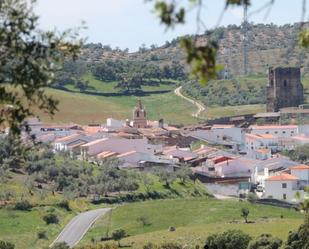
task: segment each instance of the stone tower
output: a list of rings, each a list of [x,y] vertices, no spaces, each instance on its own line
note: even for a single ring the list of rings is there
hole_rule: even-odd
[[[133,112],[133,127],[136,128],[146,128],[147,126],[147,114],[143,106],[142,105],[141,100],[138,100],[137,106],[135,108]]]
[[[286,68],[280,67],[274,68],[270,67],[268,71],[268,83],[266,91],[267,96],[267,100],[266,104],[267,112],[276,112],[285,107],[296,107],[303,103],[304,98],[303,87],[301,81],[301,77],[300,68],[294,67],[290,67]]]

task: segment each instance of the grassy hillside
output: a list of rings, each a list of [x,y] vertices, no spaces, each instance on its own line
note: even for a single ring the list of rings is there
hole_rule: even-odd
[[[69,199],[69,203],[70,211],[60,207],[59,204],[67,197],[62,193],[58,193],[52,194],[50,188],[39,189],[32,186],[31,193],[26,185],[28,177],[25,175],[10,173],[10,178],[4,183],[0,183],[0,239],[14,243],[17,249],[31,248],[36,249],[41,249],[51,244],[63,228],[73,217],[79,213],[87,210],[100,208],[108,206],[112,207],[111,205],[103,204],[93,204],[90,197]],[[179,179],[172,184],[170,189],[165,188],[157,176],[153,176],[149,175],[153,181],[153,185],[149,186],[149,191],[153,192],[155,191],[160,198],[186,198],[194,196],[209,196],[204,186],[198,182],[187,181],[186,184],[182,184]],[[15,203],[25,199],[34,206],[29,211],[21,211],[14,208]],[[53,224],[47,225],[42,218],[46,215],[51,213],[56,214],[59,219],[59,224]],[[146,193],[145,187],[141,181],[139,187],[136,191],[130,192],[131,195],[135,194],[137,195]],[[46,238],[42,239],[38,239],[38,232],[46,232]],[[4,198],[10,194],[10,199],[8,204],[4,205]],[[118,196],[118,192],[113,194],[112,200]],[[122,197],[128,193],[121,193]]]
[[[248,62],[250,72],[254,74],[260,73],[264,74],[268,66],[288,66],[295,66],[301,63],[303,67],[303,72],[308,72],[309,62],[308,50],[297,47],[297,42],[299,31],[299,24],[294,24],[287,24],[279,26],[272,24],[250,24],[248,28]],[[117,49],[112,49],[108,46],[103,46],[99,44],[87,44],[84,49],[83,54],[83,60],[91,63],[103,61],[107,59],[124,60],[140,61],[144,63],[161,65],[171,64],[173,61],[185,64],[184,53],[179,44],[179,37],[171,41],[167,41],[163,46],[153,46],[152,48],[140,50],[139,52],[131,53]],[[241,26],[230,25],[226,27],[219,27],[206,34],[200,35],[196,38],[199,43],[205,43],[210,36],[214,39],[218,41],[220,46],[218,54],[218,61],[225,66],[226,69],[234,75],[243,74],[243,36]]]
[[[106,118],[112,117],[118,119],[132,118],[132,111],[136,104],[140,98],[147,111],[149,120],[157,120],[163,117],[167,122],[188,124],[197,122],[197,120],[190,115],[195,111],[195,107],[190,103],[178,97],[174,94],[175,84],[163,84],[156,86],[143,86],[141,93],[136,96],[125,95],[114,89],[116,82],[105,82],[99,81],[88,75],[86,77],[89,82],[91,89],[86,92],[81,93],[71,85],[66,86],[70,91],[57,90],[48,88],[47,92],[60,101],[59,108],[59,112],[57,112],[52,121],[57,123],[74,122],[82,124],[95,123],[104,123]],[[50,117],[46,114],[42,114],[43,121],[51,121]]]
[[[163,241],[172,241],[196,243],[202,243],[207,236],[212,233],[224,231],[228,229],[240,229],[254,236],[264,233],[270,233],[286,240],[289,231],[297,228],[303,220],[303,216],[295,211],[286,209],[268,206],[251,204],[234,200],[222,201],[202,198],[200,199],[184,199],[157,201],[150,201],[124,205],[117,208],[97,222],[93,228],[88,233],[81,243],[88,243],[93,237],[97,240],[106,235],[107,231],[111,232],[117,229],[125,229],[130,236],[124,240],[123,245],[130,245],[134,244],[133,248],[141,248],[147,242],[161,243]],[[245,224],[240,216],[240,211],[242,207],[248,207],[250,211],[249,220],[254,223]],[[148,225],[144,225],[139,221],[142,216],[148,221]],[[168,229],[172,226],[176,228],[176,232],[169,232]]]
[[[190,88],[193,94],[187,92],[188,87],[182,92],[186,95],[203,102],[206,106],[206,111],[202,113],[199,119],[192,117],[192,113],[196,112],[196,107],[191,103],[175,95],[173,90],[178,86],[175,84],[161,84],[157,86],[143,86],[141,94],[133,95],[125,95],[115,89],[116,82],[104,82],[94,79],[90,74],[84,77],[89,81],[90,88],[85,92],[81,92],[72,85],[66,85],[67,91],[54,89],[47,89],[47,92],[59,100],[58,112],[52,118],[43,112],[41,115],[43,121],[61,123],[75,122],[80,124],[99,123],[105,122],[105,119],[111,117],[118,119],[132,119],[132,111],[135,106],[138,99],[141,99],[147,111],[149,120],[157,120],[163,117],[167,122],[174,123],[181,123],[185,124],[196,123],[201,120],[209,119],[233,115],[237,115],[261,112],[265,111],[265,105],[260,104],[227,106],[217,105],[208,105],[208,101],[205,104],[204,97],[200,95],[205,87],[199,85],[195,88]],[[262,87],[265,77],[251,77],[245,78],[240,78],[239,82],[242,88],[247,89],[249,85],[253,84],[257,87]],[[228,81],[216,81],[211,83],[213,89],[218,92],[224,84],[229,91],[233,88],[232,83]],[[224,93],[224,97],[229,98],[231,97],[228,91]],[[309,78],[304,82],[309,89]]]
[[[228,107],[233,106],[242,105],[260,105],[266,103],[266,86],[268,82],[266,75],[260,74],[261,75],[239,76],[234,78],[230,80],[216,80],[210,81],[207,85],[203,86],[196,82],[189,82],[184,83],[183,88],[184,93],[193,98],[197,99],[202,102],[209,107],[222,106],[226,106]],[[304,87],[305,91],[305,98],[308,103],[309,99],[309,79],[308,75],[302,78],[302,83]],[[261,107],[256,110],[261,110]],[[254,109],[253,107],[249,109]]]

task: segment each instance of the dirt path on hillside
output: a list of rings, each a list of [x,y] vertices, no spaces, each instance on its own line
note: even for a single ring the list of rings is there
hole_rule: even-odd
[[[176,95],[182,98],[191,103],[197,107],[197,111],[191,115],[194,116],[192,117],[198,118],[202,112],[206,110],[206,109],[203,104],[200,103],[196,101],[195,100],[185,96],[181,93],[182,86],[181,86],[177,88],[176,88],[174,92]]]

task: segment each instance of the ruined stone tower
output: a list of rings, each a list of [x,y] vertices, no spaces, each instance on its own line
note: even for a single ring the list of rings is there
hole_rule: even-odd
[[[266,104],[267,112],[276,112],[280,110],[280,108],[289,107],[296,107],[301,104],[302,104],[304,99],[303,88],[300,77],[301,77],[300,68],[292,67],[285,68],[281,67],[274,68],[270,67],[268,71],[268,79],[269,81],[267,87],[267,100]]]
[[[143,106],[142,105],[141,100],[138,100],[137,106],[135,108],[133,112],[133,127],[136,128],[146,128],[147,126],[147,114]]]

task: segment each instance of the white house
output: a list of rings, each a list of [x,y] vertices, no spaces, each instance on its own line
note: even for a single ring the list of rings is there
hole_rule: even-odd
[[[162,152],[162,145],[157,145],[149,144],[147,139],[143,138],[144,139],[126,139],[114,137],[109,138],[105,138],[96,140],[81,146],[81,150],[82,158],[85,159],[90,156],[96,156],[103,152],[113,152],[119,154],[125,153],[131,151],[141,152],[150,154],[154,154]]]
[[[255,159],[258,159],[255,157],[257,149],[258,150],[264,149],[277,150],[278,148],[278,138],[274,136],[271,134],[246,134],[245,137],[245,146],[247,154],[251,157]]]
[[[189,136],[212,143],[227,145],[238,146],[241,150],[245,142],[244,141],[245,131],[241,128],[236,127],[233,125],[213,125],[210,130],[200,130],[192,131]]]
[[[83,145],[81,144],[85,144],[92,140],[93,140],[93,138],[85,136],[84,134],[77,133],[71,135],[59,138],[56,139],[53,144],[54,146],[54,150],[57,151],[68,151],[72,149],[74,146],[74,148]]]
[[[307,165],[298,165],[290,167],[291,173],[293,175],[299,178],[299,180],[303,182],[305,185],[309,185],[309,166]]]
[[[254,126],[250,126],[249,129],[251,134],[261,135],[266,134],[270,134],[277,137],[290,137],[295,136],[299,134],[299,130],[297,125],[265,125],[261,126],[253,125]]]
[[[106,125],[109,129],[111,127],[116,128],[120,128],[124,126],[125,126],[125,122],[120,120],[118,120],[111,118],[107,118],[106,123]]]
[[[280,200],[293,201],[297,201],[295,196],[297,192],[301,194],[302,197],[304,195],[304,191],[300,189],[299,181],[299,177],[289,174],[285,173],[281,173],[281,174],[268,177],[265,181],[265,192],[264,196],[267,198],[271,198]]]

